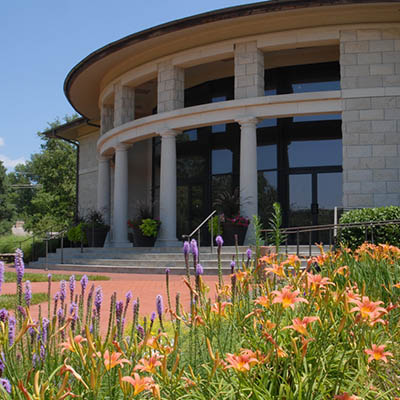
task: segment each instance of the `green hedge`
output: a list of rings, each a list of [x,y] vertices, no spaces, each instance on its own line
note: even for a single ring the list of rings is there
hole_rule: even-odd
[[[394,206],[390,206],[386,207],[374,208],[357,209],[345,212],[340,218],[339,223],[341,224],[372,221],[383,221],[400,219],[400,207]],[[397,246],[400,246],[400,225],[392,224],[373,228],[374,244],[385,243]],[[338,231],[338,242],[352,249],[356,248],[362,244],[365,240],[365,227],[357,227],[353,228],[348,228]],[[371,241],[371,228],[368,228],[368,241]]]

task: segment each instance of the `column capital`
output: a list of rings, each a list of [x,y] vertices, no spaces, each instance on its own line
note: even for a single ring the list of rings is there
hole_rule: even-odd
[[[164,130],[160,130],[159,134],[162,138],[167,137],[175,137],[179,132],[175,130],[171,129],[162,129]]]
[[[258,122],[258,118],[254,117],[242,117],[244,118],[239,118],[235,120],[237,123],[241,125],[241,127],[257,125]]]
[[[115,151],[117,152],[121,152],[126,151],[129,149],[131,145],[130,144],[122,143],[118,143],[115,147]]]

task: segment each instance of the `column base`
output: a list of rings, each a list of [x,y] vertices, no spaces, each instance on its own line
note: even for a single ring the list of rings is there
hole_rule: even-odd
[[[181,242],[176,239],[157,239],[155,243],[154,247],[159,247],[157,248],[164,247],[178,247],[182,246],[182,242]]]
[[[115,242],[111,242],[111,246],[109,247],[116,248],[133,248],[132,243],[127,240],[126,241],[122,241],[118,242],[114,241]]]

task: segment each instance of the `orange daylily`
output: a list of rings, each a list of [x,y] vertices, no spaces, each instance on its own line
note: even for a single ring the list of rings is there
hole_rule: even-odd
[[[300,258],[295,254],[290,254],[292,255],[288,255],[287,260],[286,260],[281,264],[285,265],[289,265],[293,267],[294,267],[301,262]]]
[[[368,359],[368,363],[369,363],[374,360],[378,361],[381,360],[387,363],[388,361],[386,356],[393,356],[393,354],[389,352],[384,352],[385,345],[383,345],[377,346],[376,344],[372,344],[372,349],[366,349],[364,350],[366,354],[371,355]]]
[[[59,346],[62,347],[61,353],[62,353],[66,350],[68,350],[74,352],[76,350],[74,345],[71,341],[69,337],[67,340],[67,342],[60,343]],[[78,335],[73,338],[74,343],[78,344],[78,345],[83,342],[88,341],[80,335]]]
[[[360,397],[353,395],[351,395],[346,392],[340,395],[336,395],[335,394],[334,399],[341,400],[359,400],[360,398]]]
[[[149,359],[143,358],[139,360],[138,364],[134,367],[134,371],[139,371],[144,372],[155,373],[156,371],[156,367],[158,366],[162,366],[162,363],[159,361],[161,357],[157,354],[153,354]]]
[[[308,281],[311,286],[312,289],[315,290],[321,289],[325,289],[327,285],[334,285],[334,283],[330,281],[327,277],[323,277],[319,274],[313,275],[315,274],[309,273],[308,272],[307,277]]]
[[[268,297],[266,296],[261,296],[254,300],[255,305],[256,304],[258,304],[266,308],[268,308],[270,304],[270,301]]]
[[[133,377],[129,376],[125,376],[121,378],[121,382],[126,382],[132,385],[134,389],[134,391],[133,395],[135,396],[145,390],[151,390],[153,385],[154,385],[154,381],[153,378],[149,377],[140,377],[139,374],[135,373],[134,372]]]
[[[129,360],[121,358],[122,353],[118,352],[112,352],[111,355],[107,349],[104,354],[104,363],[106,370],[110,370],[111,369],[118,365],[123,366],[124,363],[132,364]],[[100,357],[101,356],[101,352],[96,354]]]
[[[264,271],[267,273],[273,273],[278,276],[283,277],[285,277],[286,276],[284,270],[284,264],[273,264],[272,267],[268,267],[264,268]]]
[[[237,280],[240,282],[241,282],[249,278],[249,275],[247,271],[238,270],[234,275],[235,275]]]
[[[373,323],[384,321],[378,318],[388,312],[385,308],[378,306],[384,302],[380,301],[372,302],[367,296],[363,296],[361,301],[356,299],[348,301],[357,305],[349,311],[354,312],[359,311],[361,314],[361,318],[365,319],[369,319]]]
[[[398,283],[393,285],[393,287],[398,288],[400,289],[400,282]]]
[[[227,317],[226,312],[226,307],[230,306],[233,304],[229,302],[217,302],[219,303],[215,303],[211,308],[211,312],[213,312],[223,317]]]
[[[289,326],[282,328],[285,329],[292,329],[300,333],[305,336],[308,336],[307,326],[308,324],[316,321],[319,320],[319,317],[315,317],[312,316],[308,317],[304,317],[303,319],[297,318],[292,319],[293,324]]]
[[[256,353],[250,350],[242,350],[239,355],[230,354],[230,353],[226,354],[227,366],[226,364],[225,369],[232,368],[240,372],[248,372],[252,366],[258,364],[259,362],[258,358]]]
[[[273,304],[280,303],[282,304],[283,308],[292,307],[290,308],[294,309],[295,304],[299,302],[303,302],[308,304],[308,302],[305,298],[299,297],[298,298],[299,290],[292,291],[290,286],[285,286],[281,291],[277,290],[276,290],[271,293],[275,295],[275,297],[272,302]]]

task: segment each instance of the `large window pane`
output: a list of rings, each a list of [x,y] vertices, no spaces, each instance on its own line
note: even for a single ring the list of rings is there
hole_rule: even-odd
[[[312,224],[311,212],[312,192],[312,174],[296,174],[289,176],[289,197],[290,217],[289,226],[303,226]]]
[[[206,176],[206,161],[204,157],[200,156],[183,156],[181,154],[177,160],[177,179],[188,179],[202,176]]]
[[[291,142],[288,147],[289,165],[291,168],[300,167],[323,166],[340,165],[342,164],[342,139],[334,139],[332,140],[300,141]]]
[[[301,93],[321,91],[340,90],[340,81],[336,80],[334,81],[311,82],[293,83],[292,85],[293,93]]]
[[[264,227],[268,227],[269,221],[272,215],[273,207],[273,203],[277,201],[278,198],[277,193],[277,171],[270,171],[266,172],[260,171],[258,173],[258,213],[262,223]]]
[[[265,145],[263,146],[258,146],[257,149],[257,169],[260,170],[276,169],[277,167],[277,146],[275,145]]]
[[[212,150],[212,173],[213,175],[231,173],[232,171],[232,161],[233,159],[232,155],[232,151],[228,149],[219,149],[217,150]]]

